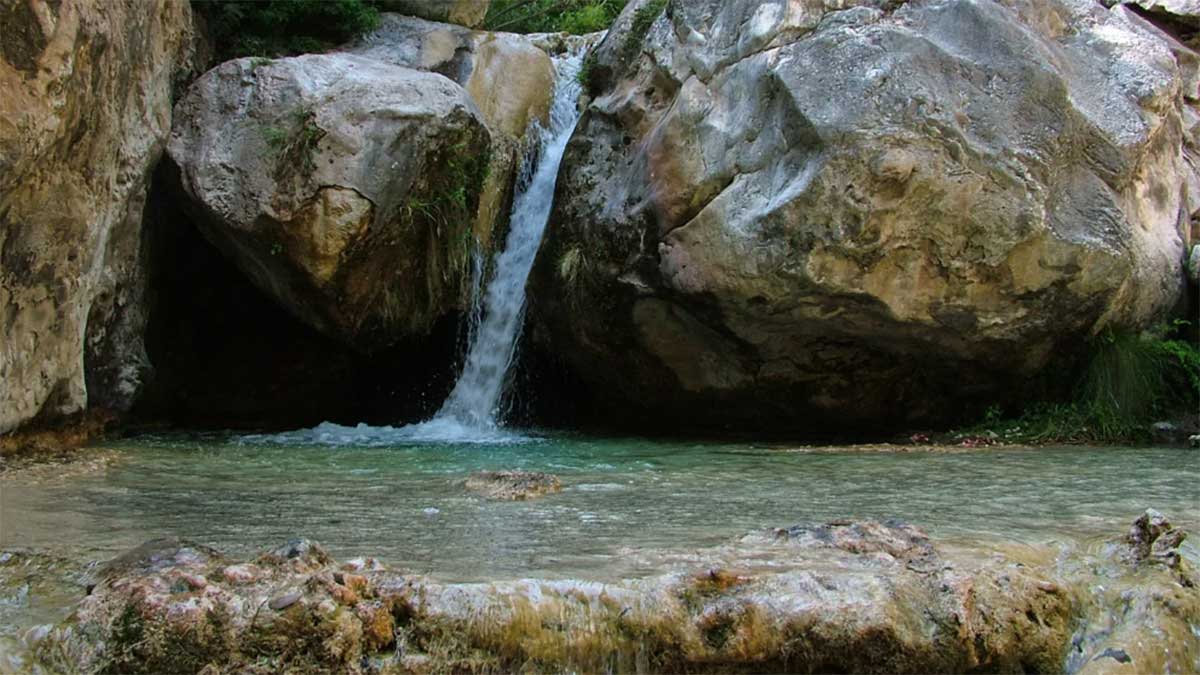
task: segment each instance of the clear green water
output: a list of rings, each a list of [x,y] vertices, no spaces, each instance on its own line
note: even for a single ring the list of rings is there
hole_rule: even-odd
[[[685,552],[727,542],[751,530],[844,518],[901,518],[948,540],[1004,539],[1028,543],[1116,535],[1148,505],[1195,532],[1200,522],[1200,453],[1174,449],[1054,448],[957,452],[801,452],[743,443],[705,443],[555,436],[523,441],[459,444],[398,441],[382,447],[261,444],[226,435],[148,437],[109,445],[120,456],[105,472],[49,481],[6,480],[0,487],[0,549],[25,548],[78,560],[101,560],[158,536],[182,536],[240,557],[301,535],[321,542],[340,558],[371,555],[391,565],[455,581],[527,577],[611,579],[656,573],[650,551]],[[460,484],[470,472],[487,468],[550,471],[562,477],[564,492],[531,502],[493,502],[466,492]]]

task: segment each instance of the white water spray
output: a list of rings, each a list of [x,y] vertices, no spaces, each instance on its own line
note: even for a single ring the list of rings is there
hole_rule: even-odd
[[[476,304],[472,311],[467,353],[462,374],[438,413],[427,422],[400,427],[343,426],[327,422],[314,428],[274,435],[241,437],[243,441],[300,444],[384,446],[403,442],[471,442],[498,443],[529,440],[501,429],[499,417],[506,379],[516,352],[524,317],[525,287],[550,214],[561,159],[579,118],[578,101],[582,90],[577,78],[584,54],[573,53],[555,60],[556,80],[548,127],[536,126],[529,132],[537,135],[536,165],[531,175],[522,175],[511,213],[510,228],[503,252],[495,259],[494,275],[481,298],[478,294],[483,274],[482,260],[476,260],[475,280]]]

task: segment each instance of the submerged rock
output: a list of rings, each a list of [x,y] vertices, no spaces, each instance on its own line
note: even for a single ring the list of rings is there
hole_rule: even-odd
[[[466,304],[475,214],[492,140],[481,114],[462,88],[442,77],[340,52],[273,60],[246,58],[228,62],[200,77],[176,107],[176,119],[168,149],[201,230],[261,289],[311,326],[364,351],[381,348],[405,336],[425,336],[437,320]]]
[[[633,1],[589,59],[586,78],[592,98],[564,158],[556,206],[529,288],[535,337],[594,390],[609,413],[648,424],[756,428],[909,424],[952,417],[971,405],[1017,396],[1025,382],[1104,327],[1141,327],[1174,304],[1180,293],[1188,223],[1198,211],[1195,139],[1197,63],[1195,53],[1124,5],[1108,9],[1092,0],[798,3],[740,0]]]
[[[1171,525],[1164,515],[1153,509],[1148,509],[1132,525],[1125,539],[1129,546],[1130,559],[1134,562],[1155,561],[1174,569],[1180,568],[1182,561],[1178,548],[1186,538],[1186,532]]]
[[[132,403],[150,370],[141,338],[145,322],[142,212],[152,169],[160,157],[170,125],[172,88],[201,64],[192,13],[188,2],[60,2],[56,0],[21,0],[0,6],[0,186],[0,435],[34,420],[50,424],[90,407],[124,410]]]
[[[1195,587],[1199,580],[1192,566],[1181,555],[1178,548],[1187,535],[1183,530],[1173,527],[1163,513],[1148,508],[1131,526],[1125,537],[1111,542],[1100,557],[1064,556],[1059,565],[1061,573],[1075,581],[1073,592],[1076,597],[1078,622],[1065,670],[1069,672],[1092,673],[1125,672],[1200,672],[1200,637],[1193,626],[1200,625],[1200,595]]]
[[[484,471],[471,474],[464,484],[467,490],[477,493],[492,499],[511,501],[521,501],[533,499],[549,494],[560,492],[562,488],[559,478],[551,474],[540,472],[512,471]]]

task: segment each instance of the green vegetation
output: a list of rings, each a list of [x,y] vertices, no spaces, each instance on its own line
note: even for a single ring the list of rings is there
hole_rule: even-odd
[[[629,0],[493,0],[483,25],[488,29],[523,33],[546,32],[565,32],[573,34],[584,34],[607,29]]]
[[[596,62],[596,58],[593,51],[589,51],[582,61],[579,72],[577,74],[576,79],[586,93],[593,96],[592,86],[593,72]]]
[[[316,169],[314,157],[319,142],[327,133],[317,125],[315,111],[301,106],[292,112],[290,123],[287,128],[275,125],[264,127],[262,133],[264,141],[275,156],[275,178],[282,181],[293,175],[309,176]]]
[[[206,21],[220,61],[245,56],[271,57],[326,50],[375,27],[380,19],[375,0],[192,0],[193,7]]]
[[[629,32],[622,46],[621,54],[622,60],[627,63],[636,58],[654,21],[663,13],[667,6],[669,0],[652,0],[635,11]]]
[[[1150,434],[1150,425],[1164,417],[1182,413],[1195,413],[1200,403],[1200,348],[1194,338],[1189,338],[1187,322],[1177,322],[1146,334],[1108,331],[1093,340],[1089,361],[1070,401],[1065,403],[1037,402],[1023,411],[1018,417],[1006,419],[999,406],[990,408],[979,425],[963,431],[960,435],[987,435],[998,440],[1021,443],[1076,442],[1143,442]]]
[[[381,286],[381,314],[388,325],[407,325],[413,330],[426,329],[433,319],[433,310],[447,293],[466,294],[470,281],[469,268],[475,245],[476,212],[491,168],[490,147],[480,145],[478,138],[465,138],[430,157],[418,183],[412,187],[400,209],[401,231],[410,239],[406,245],[425,251],[425,255],[411,264],[423,267],[424,289],[401,283]]]

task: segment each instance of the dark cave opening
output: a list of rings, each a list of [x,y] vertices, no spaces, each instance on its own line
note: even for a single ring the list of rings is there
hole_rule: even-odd
[[[401,341],[378,353],[363,355],[301,322],[255,287],[215,246],[208,242],[185,212],[174,165],[165,159],[156,171],[146,212],[148,235],[148,322],[144,341],[154,372],[133,411],[136,426],[206,429],[285,429],[307,427],[326,421],[348,424],[400,424],[420,420],[434,413],[452,385],[461,348],[461,316],[443,318],[427,339]]]

